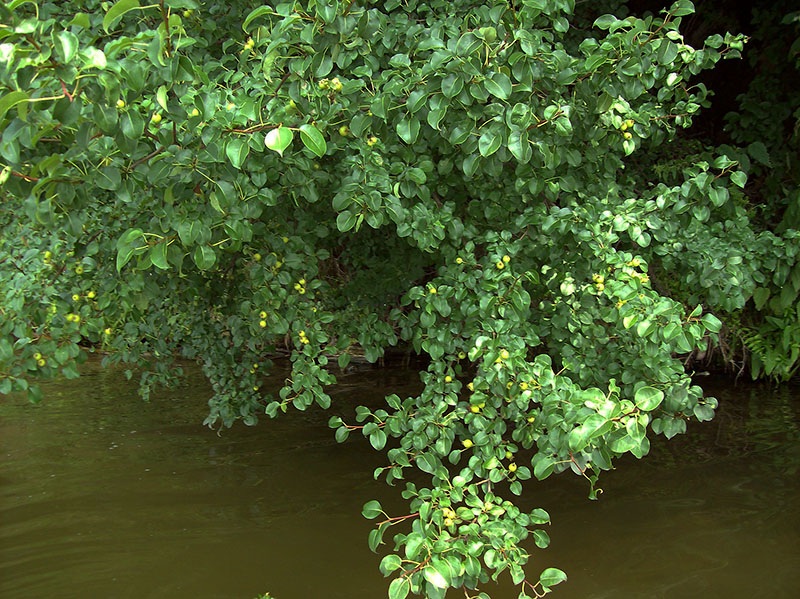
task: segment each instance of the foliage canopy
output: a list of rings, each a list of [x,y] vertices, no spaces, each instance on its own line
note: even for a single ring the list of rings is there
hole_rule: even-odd
[[[679,27],[694,6],[681,0],[655,18],[574,15],[575,0],[272,2],[178,0],[98,2],[14,1],[0,7],[0,113],[3,198],[0,247],[0,393],[23,391],[40,400],[36,377],[77,376],[86,341],[109,352],[107,359],[140,366],[143,395],[180,375],[179,356],[200,362],[214,389],[207,424],[227,426],[314,405],[336,410],[326,389],[357,352],[373,362],[401,340],[429,358],[420,396],[386,398],[386,408],[330,418],[338,441],[357,431],[388,456],[388,465],[374,474],[392,484],[413,467],[429,475],[429,487],[405,484],[409,515],[389,517],[375,500],[364,505],[364,517],[380,519],[368,542],[376,551],[393,525],[405,526],[381,562],[392,599],[414,594],[440,599],[449,588],[475,589],[507,570],[523,598],[542,595],[566,576],[552,567],[535,579],[526,578],[524,538],[547,547],[546,511],[521,512],[507,496],[521,495],[524,481],[570,470],[594,483],[619,454],[646,455],[649,431],[671,437],[685,430],[687,418],[711,419],[717,402],[702,395],[678,358],[716,338],[723,324],[699,303],[730,312],[741,309],[756,290],[799,279],[791,226],[777,233],[754,231],[743,192],[750,161],[733,147],[728,153],[698,152],[671,174],[660,153],[708,102],[709,91],[694,76],[742,50],[743,36],[713,34],[699,49],[686,44]],[[259,387],[280,353],[291,359],[291,374],[276,398]],[[772,283],[763,273],[769,260],[776,266]]]

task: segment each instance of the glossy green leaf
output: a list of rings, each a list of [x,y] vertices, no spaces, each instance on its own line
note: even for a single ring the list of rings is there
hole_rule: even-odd
[[[18,91],[13,91],[4,95],[0,100],[0,121],[4,118],[8,110],[20,103],[28,100],[29,96],[26,92]]]
[[[77,54],[79,46],[79,41],[77,35],[69,31],[64,30],[58,32],[53,35],[53,40],[57,58],[62,64],[68,64],[73,61]]]
[[[539,581],[543,587],[550,588],[558,584],[567,580],[567,576],[562,570],[555,568],[548,568],[541,573]]]
[[[497,151],[502,143],[502,137],[495,129],[489,129],[483,133],[479,139],[479,151],[482,156],[487,157],[491,155]]]
[[[245,140],[234,138],[229,141],[226,145],[226,154],[234,168],[240,169],[245,162],[250,150],[250,146]],[[274,148],[270,148],[282,154],[282,151],[285,147],[280,150]],[[290,134],[288,143],[291,143],[291,136]]]
[[[646,411],[651,411],[655,409],[660,405],[664,398],[664,392],[649,386],[645,386],[637,390],[634,398],[634,402],[639,409]]]
[[[200,270],[209,270],[216,262],[217,257],[214,249],[206,245],[198,245],[193,254],[193,259],[195,263]]]
[[[282,156],[284,151],[292,143],[293,135],[291,129],[281,126],[273,129],[268,132],[265,137],[265,144],[267,148],[273,150]],[[234,146],[234,152],[238,154],[242,151],[240,145]],[[232,163],[236,166],[230,153],[227,154]],[[245,152],[242,160],[247,156]]]
[[[372,500],[364,504],[362,511],[363,516],[368,519],[374,519],[379,516],[382,512],[381,505],[377,500]]]
[[[419,134],[420,128],[419,120],[414,117],[406,116],[398,122],[396,129],[398,136],[407,144],[412,144],[416,141]]]
[[[132,10],[140,8],[139,0],[119,0],[110,7],[103,20],[103,28],[108,33],[110,28],[126,13]]]
[[[405,599],[408,595],[410,591],[410,583],[407,577],[402,577],[392,580],[389,586],[388,595],[389,599]]]
[[[167,243],[163,241],[150,247],[150,259],[153,265],[160,269],[165,270],[169,268],[169,264],[167,254]]]
[[[301,140],[305,147],[319,157],[321,157],[325,155],[327,151],[327,145],[323,136],[312,124],[303,124],[300,128],[300,134]]]

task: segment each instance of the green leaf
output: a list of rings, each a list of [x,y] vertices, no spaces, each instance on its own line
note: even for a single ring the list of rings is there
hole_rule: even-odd
[[[483,133],[479,139],[479,151],[482,156],[487,157],[491,155],[498,150],[502,142],[502,137],[495,129],[489,129]]]
[[[134,252],[140,244],[144,243],[142,229],[133,228],[127,230],[120,238],[117,242],[117,252],[116,267],[119,273],[132,256]]]
[[[567,576],[562,570],[555,568],[548,568],[543,571],[540,577],[540,583],[543,587],[548,588],[556,585],[568,579]]]
[[[169,268],[167,253],[167,245],[166,241],[163,241],[150,247],[150,258],[153,265],[160,269],[165,270]]]
[[[381,504],[376,500],[371,500],[364,504],[362,511],[362,515],[366,518],[371,520],[379,516],[382,512]]]
[[[282,156],[285,149],[291,144],[293,137],[292,131],[286,127],[280,126],[269,131],[265,137],[265,143],[266,147],[278,153]],[[233,160],[229,154],[228,154],[229,158],[233,164]],[[235,148],[237,153],[239,150]]]
[[[110,27],[126,13],[140,7],[138,0],[119,0],[109,9],[104,18],[102,23],[104,30],[108,33]]]
[[[718,333],[721,329],[722,323],[715,315],[708,313],[701,318],[701,322],[705,325],[706,329],[714,333]]]
[[[771,166],[770,157],[767,149],[764,143],[759,140],[748,145],[747,150],[751,157],[766,166]]]
[[[216,254],[213,248],[207,245],[199,245],[193,254],[193,259],[198,268],[202,270],[206,270],[212,267],[216,261]]]
[[[199,222],[192,220],[186,220],[180,222],[177,228],[177,231],[182,244],[188,246],[194,243],[198,236],[201,228]]]
[[[741,188],[744,188],[747,180],[747,174],[742,171],[737,171],[730,174],[730,180],[736,185]]]
[[[389,599],[405,599],[408,595],[410,591],[410,584],[409,579],[405,577],[393,579],[389,586],[388,593]]]
[[[526,163],[530,161],[532,157],[533,150],[530,144],[527,131],[514,131],[509,135],[508,146],[509,150],[512,154],[519,162]]]
[[[380,570],[385,576],[401,567],[402,561],[400,556],[394,554],[390,554],[385,556],[382,560],[380,564]]]
[[[354,213],[349,210],[345,210],[338,215],[336,221],[337,229],[341,232],[345,232],[351,230],[356,224],[358,218],[358,214]]]
[[[13,91],[0,98],[0,122],[4,118],[8,110],[19,103],[27,101],[29,97],[27,93],[20,91]]]
[[[614,15],[610,14],[606,14],[597,18],[594,22],[593,26],[603,30],[609,30],[611,27],[613,25],[619,21]]]
[[[327,151],[327,146],[324,138],[320,132],[311,124],[303,124],[300,128],[300,135],[302,143],[312,152],[319,157],[324,156]]]
[[[234,168],[239,169],[244,162],[250,151],[250,147],[248,143],[241,139],[235,138],[229,141],[226,146],[226,154]],[[291,142],[291,133],[290,131],[289,142]]]
[[[63,64],[70,64],[77,54],[79,45],[79,41],[76,35],[69,31],[62,30],[53,35],[54,46],[58,60]]]
[[[121,173],[119,169],[115,167],[110,166],[108,167],[104,167],[98,170],[94,182],[99,188],[111,191],[119,189],[121,182]]]
[[[167,105],[167,90],[165,86],[161,84],[156,92],[156,99],[158,103],[164,111],[168,110]]]
[[[510,96],[512,92],[512,84],[510,78],[504,72],[495,72],[490,79],[486,79],[483,83],[486,90],[494,96],[502,100],[507,100]]]
[[[430,566],[423,569],[423,574],[426,580],[431,584],[437,588],[441,589],[445,589],[449,586],[447,582],[440,572]]]
[[[658,407],[664,399],[664,392],[648,385],[637,390],[634,397],[634,402],[639,409],[645,411],[651,411]]]
[[[248,15],[244,20],[242,24],[242,28],[245,32],[249,32],[249,25],[257,18],[263,15],[267,14],[274,14],[275,10],[272,5],[263,5],[251,11]]]
[[[402,140],[407,144],[411,145],[416,141],[420,130],[420,123],[418,119],[414,117],[407,117],[400,120],[397,125],[396,128],[397,133]]]

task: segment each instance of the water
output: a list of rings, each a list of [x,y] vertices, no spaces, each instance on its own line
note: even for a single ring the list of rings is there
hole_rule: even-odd
[[[385,461],[363,438],[353,436],[343,445],[336,444],[326,424],[330,414],[316,409],[218,433],[202,426],[208,389],[193,369],[182,387],[142,403],[121,371],[89,366],[81,380],[48,383],[44,403],[32,407],[22,398],[0,398],[0,599],[81,598],[251,599],[266,590],[279,599],[335,598],[374,599],[386,596],[386,581],[377,570],[379,559],[365,544],[371,524],[359,515],[363,502],[377,497],[395,516],[404,512],[399,490],[372,480],[372,471]],[[550,565],[564,569],[570,577],[553,596],[559,598],[793,598],[800,596],[800,399],[790,390],[774,392],[758,386],[714,390],[724,406],[718,418],[669,443],[656,443],[646,460],[624,460],[601,480],[601,500],[588,501],[586,485],[570,474],[532,485],[525,499],[528,507],[546,507],[553,518],[550,549],[532,549],[531,576]],[[346,415],[357,403],[377,403],[385,392],[411,393],[417,386],[414,372],[394,368],[357,371],[344,377],[333,398]],[[494,599],[516,598],[509,582],[487,587]]]

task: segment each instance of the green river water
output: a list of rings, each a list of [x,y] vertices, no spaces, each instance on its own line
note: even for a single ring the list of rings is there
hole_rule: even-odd
[[[379,556],[370,552],[365,541],[371,525],[359,515],[362,504],[378,498],[391,513],[404,514],[400,490],[372,480],[373,469],[386,463],[360,436],[338,445],[326,423],[331,413],[315,409],[217,433],[202,426],[209,387],[193,368],[181,386],[143,403],[121,370],[103,370],[90,362],[80,379],[45,384],[45,401],[34,407],[20,397],[0,397],[0,599],[218,599],[251,599],[267,590],[278,599],[379,599],[386,596],[387,581],[378,573]],[[604,491],[598,501],[588,501],[586,484],[570,473],[530,485],[520,507],[544,507],[552,514],[551,547],[543,551],[532,546],[531,577],[551,565],[565,570],[570,578],[551,595],[557,599],[645,598],[796,599],[800,593],[800,391],[748,385],[722,387],[700,380],[723,404],[717,418],[668,443],[656,442],[645,460],[623,460],[599,482]],[[365,369],[341,376],[332,411],[351,416],[354,405],[376,403],[386,393],[410,394],[418,385],[415,370]],[[512,585],[508,581],[485,588],[496,599],[515,599]]]

